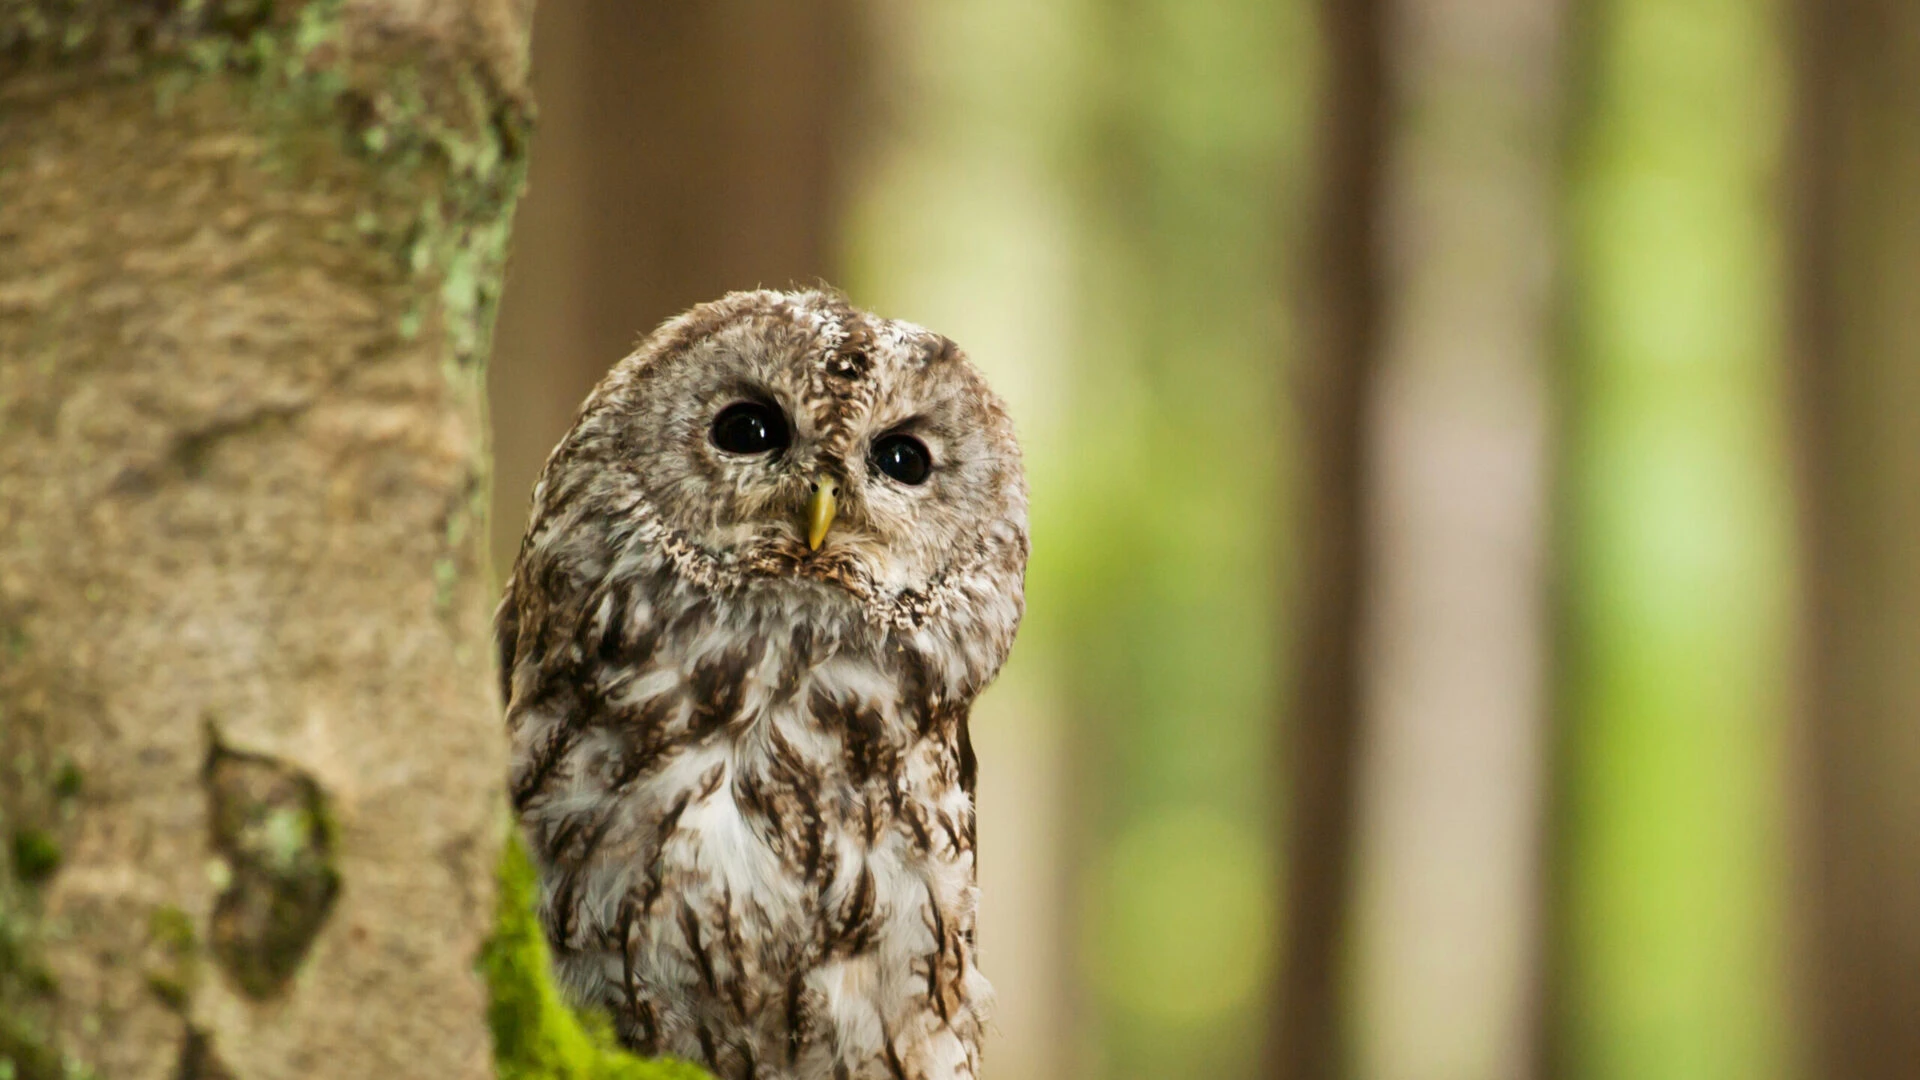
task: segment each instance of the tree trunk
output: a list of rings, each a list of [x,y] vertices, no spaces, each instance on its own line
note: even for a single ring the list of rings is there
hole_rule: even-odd
[[[1913,313],[1920,275],[1920,9],[1908,0],[1808,0],[1799,7],[1798,219],[1795,227],[1796,351],[1804,577],[1805,806],[1810,816],[1802,863],[1809,888],[1805,998],[1814,1026],[1813,1076],[1864,1080],[1911,1076],[1920,1056],[1920,774],[1920,437],[1920,319]]]
[[[1289,779],[1282,972],[1269,1037],[1267,1075],[1287,1080],[1336,1080],[1351,1073],[1340,991],[1348,936],[1362,679],[1360,626],[1369,557],[1369,418],[1382,345],[1381,193],[1387,133],[1384,0],[1325,0],[1319,6],[1325,42],[1319,189],[1313,216],[1318,228],[1303,310],[1301,485],[1296,639],[1286,773]]]
[[[485,1076],[491,1073],[485,990],[473,964],[492,923],[504,761],[489,668],[482,371],[492,307],[524,150],[526,0],[278,0],[200,5],[9,0],[0,4],[0,762],[0,808],[13,857],[0,872],[0,1056],[24,1077],[68,1075],[81,1065],[110,1077]]]
[[[1367,651],[1353,936],[1358,1073],[1373,1080],[1522,1077],[1531,1064],[1543,769],[1546,743],[1549,426],[1558,163],[1554,155],[1561,97],[1560,32],[1566,5],[1559,0],[1461,4],[1447,0],[1399,0],[1389,52],[1395,120],[1385,184],[1386,323],[1373,434],[1373,578],[1364,634]]]

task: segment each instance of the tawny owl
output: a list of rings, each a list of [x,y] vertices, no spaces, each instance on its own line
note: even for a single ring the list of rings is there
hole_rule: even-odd
[[[1005,409],[952,341],[911,324],[877,318],[826,292],[736,292],[665,323],[593,391],[535,488],[531,521],[497,620],[512,749],[512,796],[542,876],[541,913],[562,982],[583,1004],[608,1009],[631,1048],[700,1061],[722,1077],[912,1080],[977,1077],[990,990],[975,961],[974,776],[968,709],[1005,661],[1021,617],[1028,538],[1021,459]]]

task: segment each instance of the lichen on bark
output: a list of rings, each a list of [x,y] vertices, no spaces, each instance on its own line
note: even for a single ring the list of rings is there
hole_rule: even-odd
[[[515,201],[522,186],[532,110],[525,84],[526,3],[503,0],[475,5],[464,19],[453,0],[397,8],[352,0],[182,0],[138,4],[127,0],[0,0],[0,58],[39,74],[79,71],[118,79],[151,79],[159,112],[212,77],[242,89],[261,131],[290,165],[311,154],[346,151],[375,167],[368,176],[383,198],[358,206],[351,222],[363,239],[385,249],[416,276],[431,276],[447,342],[460,364],[484,360]],[[402,337],[418,335],[427,304],[415,304],[402,313]]]

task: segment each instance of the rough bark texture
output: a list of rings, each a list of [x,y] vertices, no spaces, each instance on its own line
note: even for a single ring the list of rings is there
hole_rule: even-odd
[[[1806,808],[1810,816],[1802,864],[1809,889],[1805,1004],[1814,1020],[1814,1076],[1862,1080],[1911,1076],[1920,1058],[1920,790],[1920,564],[1920,443],[1914,423],[1920,403],[1920,320],[1913,312],[1920,277],[1920,9],[1908,0],[1809,0],[1799,5],[1798,212],[1795,230],[1796,334],[1804,566]]]
[[[483,1076],[491,1073],[485,987],[473,964],[492,924],[503,752],[488,666],[481,377],[487,327],[523,148],[526,3],[384,0],[195,4],[0,1],[0,733],[0,813],[15,856],[0,874],[0,1052],[28,1077]]]
[[[1328,78],[1323,94],[1315,259],[1308,276],[1316,293],[1302,315],[1306,329],[1301,482],[1305,489],[1296,520],[1302,521],[1289,757],[1285,763],[1290,786],[1283,965],[1267,1051],[1268,1075],[1291,1080],[1335,1080],[1351,1073],[1341,1001],[1350,904],[1362,676],[1360,623],[1369,555],[1369,417],[1382,344],[1381,196],[1386,142],[1384,5],[1380,0],[1328,0],[1320,4]]]

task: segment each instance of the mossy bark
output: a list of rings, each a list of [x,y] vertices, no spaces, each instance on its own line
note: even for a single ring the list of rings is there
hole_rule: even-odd
[[[525,1],[265,0],[178,3],[0,0],[0,770],[0,810],[8,857],[0,862],[0,1055],[25,1077],[487,1076],[493,1071],[486,984],[474,964],[493,927],[504,755],[489,669],[482,360],[525,143]]]

